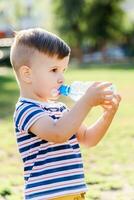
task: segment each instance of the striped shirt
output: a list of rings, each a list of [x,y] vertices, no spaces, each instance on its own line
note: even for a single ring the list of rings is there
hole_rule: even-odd
[[[70,139],[63,143],[55,143],[46,141],[41,139],[33,133],[28,130],[32,124],[40,118],[46,115],[50,117],[53,121],[57,121],[63,114],[68,111],[67,107],[62,103],[57,102],[43,103],[29,99],[25,98],[20,98],[16,105],[16,109],[14,115],[14,120],[17,140],[19,151],[21,155],[24,165],[25,194],[25,200],[45,200],[55,198],[66,195],[69,195],[88,191],[87,190],[86,185],[84,181],[84,173],[80,149],[75,133]]]

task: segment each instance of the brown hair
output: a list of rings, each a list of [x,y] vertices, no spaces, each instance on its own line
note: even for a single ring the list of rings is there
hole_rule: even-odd
[[[36,50],[49,56],[57,56],[57,58],[61,59],[69,55],[71,50],[70,49],[70,48],[64,41],[54,34],[44,30],[40,28],[37,28],[33,29],[29,29],[20,31],[15,33],[15,38],[11,48],[10,57],[10,59],[11,63],[15,70],[16,70],[22,65],[28,65],[32,56],[35,51]]]

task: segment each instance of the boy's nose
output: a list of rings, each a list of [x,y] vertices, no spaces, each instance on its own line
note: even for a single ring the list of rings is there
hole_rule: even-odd
[[[58,79],[58,83],[61,84],[65,83],[64,82],[64,79],[60,79],[62,78]]]
[[[64,82],[64,77],[62,75],[60,78],[59,76],[58,83],[59,84],[63,84]]]

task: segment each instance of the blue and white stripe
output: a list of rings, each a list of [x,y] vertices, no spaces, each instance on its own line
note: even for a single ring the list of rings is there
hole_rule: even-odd
[[[51,142],[46,141],[41,139],[33,133],[29,132],[29,129],[32,124],[42,116],[47,115],[55,121],[62,117],[63,113],[68,111],[65,105],[61,103],[47,103],[43,104],[39,102],[24,98],[20,98],[16,106],[16,109],[14,115],[14,120],[17,139],[18,146],[24,165],[25,192],[25,199],[30,200],[42,200],[55,198],[60,196],[69,195],[73,194],[87,191],[87,189],[84,180],[84,176],[82,160],[79,145],[75,134],[67,141],[63,143],[58,144]]]

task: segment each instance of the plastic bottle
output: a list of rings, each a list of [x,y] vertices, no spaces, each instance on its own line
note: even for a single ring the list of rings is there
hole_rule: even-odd
[[[75,81],[70,85],[63,85],[59,88],[59,92],[60,94],[65,96],[69,96],[72,100],[77,101],[82,97],[80,96],[83,96],[89,87],[93,82],[87,82]],[[115,86],[113,85],[109,87],[111,88],[110,89],[114,92],[115,92]]]

